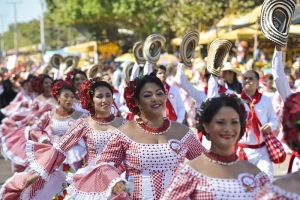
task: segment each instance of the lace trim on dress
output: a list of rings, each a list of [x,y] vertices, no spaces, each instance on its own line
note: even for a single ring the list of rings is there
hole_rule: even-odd
[[[79,174],[83,176],[87,175],[88,174],[96,168],[97,168],[104,165],[110,165],[118,171],[114,166],[114,164],[112,163],[100,163],[102,164],[94,165],[95,166],[89,165],[80,169],[74,174],[69,173],[67,176],[66,181],[71,185],[66,188],[66,189],[70,197],[72,197],[72,199],[81,200],[90,200],[99,199],[103,200],[110,199],[112,196],[112,190],[115,185],[119,182],[122,181],[127,182],[126,179],[120,178],[116,178],[111,181],[108,186],[106,190],[106,191],[100,193],[84,192],[79,191],[72,185],[75,183],[73,177],[75,174]]]
[[[270,190],[276,193],[281,197],[284,197],[295,200],[300,200],[300,195],[298,194],[287,191],[281,188],[276,185],[269,183],[268,182],[265,186]]]
[[[30,163],[30,170],[35,172],[39,174],[45,181],[48,181],[50,179],[50,175],[47,171],[42,165],[38,164],[37,160],[34,157],[34,152],[33,150],[34,146],[34,142],[30,141],[29,140],[26,144],[26,154],[28,158],[28,162]]]
[[[28,172],[20,172],[22,173],[15,172],[13,176],[7,179],[3,185],[1,186],[0,193],[0,199],[3,199],[3,196],[5,192],[5,188],[8,183],[12,181],[15,177],[16,176],[20,175],[18,174],[24,174]]]
[[[5,137],[6,136],[2,137],[2,153],[5,158],[10,160],[14,162],[14,163],[19,165],[26,166],[27,160],[28,159],[22,159],[18,156],[11,152],[7,146],[5,141]]]

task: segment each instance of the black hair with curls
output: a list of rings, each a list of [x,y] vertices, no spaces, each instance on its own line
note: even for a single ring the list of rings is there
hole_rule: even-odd
[[[141,90],[147,82],[148,83],[154,83],[158,85],[164,92],[165,94],[166,92],[164,86],[160,79],[158,78],[154,72],[153,71],[150,75],[146,75],[140,79],[138,78],[139,79],[136,84],[136,86],[134,90],[134,96],[139,102],[140,100],[139,95]]]
[[[244,116],[237,101],[233,98],[231,98],[226,96],[222,96],[218,98],[213,98],[209,100],[210,102],[205,110],[204,110],[202,115],[201,116],[201,123],[210,123],[212,119],[220,109],[224,107],[228,107],[232,108],[238,113],[241,126],[240,138],[242,138],[245,133],[245,128],[246,116]],[[207,134],[204,129],[203,133],[206,137]]]

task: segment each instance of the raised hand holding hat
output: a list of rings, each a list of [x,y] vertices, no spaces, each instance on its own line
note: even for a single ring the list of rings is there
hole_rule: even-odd
[[[199,40],[199,32],[197,31],[191,31],[185,35],[182,40],[182,42],[180,46],[180,62],[184,63],[185,66],[192,66],[192,61],[194,51],[198,44]]]
[[[282,47],[286,45],[289,33],[290,26],[295,9],[296,5],[296,0],[265,0],[262,7],[260,21],[262,32],[266,38],[274,42],[278,45],[282,46]]]
[[[212,74],[219,77],[221,72],[221,67],[223,66],[223,62],[225,58],[229,52],[232,45],[232,44],[229,40],[217,38],[210,44],[208,53],[207,62],[207,70]]]

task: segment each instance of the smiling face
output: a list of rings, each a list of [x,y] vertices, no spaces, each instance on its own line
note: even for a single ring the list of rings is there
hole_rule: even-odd
[[[156,83],[148,82],[141,89],[139,95],[139,100],[138,105],[141,111],[145,113],[148,116],[155,116],[159,117],[162,116],[165,110],[167,97],[162,88],[159,87]]]
[[[86,79],[86,78],[83,74],[77,73],[74,78],[73,81],[73,86],[76,91],[79,91],[81,87],[81,85]]]
[[[226,150],[224,149],[230,150],[236,143],[240,136],[241,129],[241,125],[239,116],[237,112],[232,108],[230,107],[224,106],[214,115],[209,123],[205,123],[204,126],[206,132],[209,136],[209,138],[211,142],[212,148],[222,149]]]
[[[107,87],[103,86],[98,86],[100,87],[96,87],[94,92],[93,101],[94,106],[96,115],[105,116],[110,113],[112,104],[113,102],[113,96],[111,92]]]
[[[57,99],[59,103],[60,107],[61,107],[65,110],[71,110],[75,99],[75,97],[74,93],[69,90],[63,89],[57,97]]]
[[[49,78],[45,78],[43,81],[42,86],[43,91],[46,93],[50,93],[51,91],[51,86],[53,82],[53,80]]]
[[[247,92],[252,92],[256,90],[257,89],[259,85],[259,81],[258,79],[252,71],[251,71],[244,73],[243,82],[243,87],[246,92],[249,91]]]

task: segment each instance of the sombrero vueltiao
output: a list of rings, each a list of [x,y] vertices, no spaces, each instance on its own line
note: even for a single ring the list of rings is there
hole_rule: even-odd
[[[147,62],[146,61],[143,55],[143,49],[144,43],[141,41],[137,42],[136,42],[133,47],[133,53],[137,63],[141,65],[143,65]]]
[[[208,55],[207,60],[207,69],[210,73],[215,75],[216,76],[220,76],[221,68],[223,66],[223,62],[226,56],[229,52],[232,45],[232,44],[229,40],[217,38],[217,39],[214,40],[209,47]]]
[[[199,35],[198,31],[191,31],[185,35],[182,40],[182,42],[180,46],[180,54],[181,60],[185,65],[186,66],[192,66],[192,62],[191,60],[193,56],[194,51],[198,44],[199,39]]]
[[[99,64],[93,64],[87,71],[87,76],[89,79],[92,78],[96,77],[98,73],[99,74],[102,73],[103,69],[103,66]]]
[[[163,35],[155,34],[153,34],[149,36],[145,39],[143,50],[143,55],[146,61],[150,62],[148,63],[156,64],[160,57],[162,47],[166,41],[165,37],[161,36]]]
[[[134,64],[134,62],[130,61],[126,61],[122,63],[121,66],[124,79],[126,83],[129,83],[131,74]]]
[[[260,20],[261,28],[262,32],[266,38],[272,41],[281,46],[285,46],[288,38],[289,33],[289,29],[296,5],[296,0],[265,0],[262,7]]]
[[[63,58],[62,56],[58,54],[55,54],[51,57],[50,62],[50,66],[54,68],[59,69],[60,64],[63,62]]]

